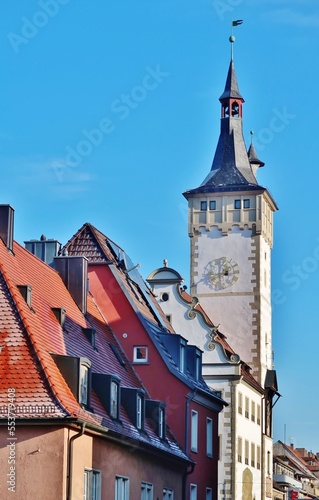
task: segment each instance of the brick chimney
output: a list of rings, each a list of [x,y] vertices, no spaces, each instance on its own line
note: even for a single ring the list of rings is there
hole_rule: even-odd
[[[14,209],[9,205],[0,205],[0,237],[3,241],[8,249],[8,250],[13,251],[13,246],[14,224]]]
[[[54,268],[60,275],[65,285],[68,289],[71,295],[83,314],[86,314],[87,310],[88,275],[88,261],[86,257],[82,256],[74,256],[62,255],[54,258]]]

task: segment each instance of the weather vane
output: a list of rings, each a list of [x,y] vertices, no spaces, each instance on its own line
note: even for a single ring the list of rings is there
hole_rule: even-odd
[[[230,35],[229,40],[231,43],[231,60],[233,60],[233,44],[235,41],[235,36],[233,36],[233,27],[235,27],[241,25],[243,22],[243,20],[239,20],[241,19],[233,21],[232,22],[231,37]]]

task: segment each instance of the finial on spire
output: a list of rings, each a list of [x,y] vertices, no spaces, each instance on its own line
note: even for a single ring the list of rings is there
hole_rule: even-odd
[[[236,41],[235,36],[233,36],[233,27],[235,27],[241,25],[243,22],[243,20],[239,20],[241,19],[233,21],[232,22],[231,37],[230,35],[229,40],[231,44],[231,61],[233,61],[233,43]]]
[[[250,131],[251,139],[251,144],[253,144],[253,140],[254,130],[252,130]]]

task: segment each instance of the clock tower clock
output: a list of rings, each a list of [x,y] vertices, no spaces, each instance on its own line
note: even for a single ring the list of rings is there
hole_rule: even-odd
[[[276,203],[267,189],[258,184],[256,177],[257,170],[265,165],[258,158],[252,141],[247,152],[243,136],[242,124],[244,100],[239,90],[233,60],[231,60],[228,72],[224,91],[219,99],[221,104],[221,123],[220,134],[211,170],[200,186],[183,193],[188,202],[188,231],[190,238],[191,294],[199,298],[200,302],[213,321],[221,324],[221,331],[225,333],[233,349],[252,367],[254,375],[263,386],[268,369],[272,371],[271,308],[271,250],[273,242],[273,214],[277,209]],[[234,37],[229,40],[233,43]]]

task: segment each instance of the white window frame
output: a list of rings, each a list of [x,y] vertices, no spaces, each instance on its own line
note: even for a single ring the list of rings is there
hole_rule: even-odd
[[[133,346],[133,362],[136,363],[148,363],[148,346],[137,345],[139,346]],[[145,356],[140,357],[139,354],[143,349],[145,353]]]
[[[99,470],[91,469],[84,469],[84,500],[101,500],[101,473]]]
[[[206,500],[211,500],[213,499],[212,492],[212,488],[208,487],[206,487]]]
[[[119,411],[119,384],[116,380],[111,380],[110,387],[110,416],[113,418],[118,419]]]
[[[197,500],[197,485],[195,484],[190,484],[190,500]]]
[[[174,491],[173,489],[164,487],[163,490],[163,500],[174,500]]]
[[[207,417],[206,420],[206,451],[207,457],[212,458],[213,454],[213,422],[212,418]]]
[[[180,368],[179,366],[181,373],[185,373],[186,359],[186,344],[183,342],[181,342],[180,345]]]
[[[198,451],[198,412],[192,409],[191,414],[191,451],[197,453]]]
[[[79,388],[79,396],[80,404],[87,405],[89,404],[89,367],[87,364],[81,363],[80,366]]]
[[[141,430],[143,427],[143,401],[144,399],[142,395],[141,394],[137,394],[136,399],[136,427]]]
[[[165,435],[165,411],[163,407],[159,407],[158,412],[158,434],[161,439],[164,439]]]
[[[152,483],[144,482],[145,481],[141,482],[141,500],[153,500],[154,489]]]
[[[116,475],[115,478],[115,500],[129,500],[129,494],[130,480],[129,478],[124,476]]]

